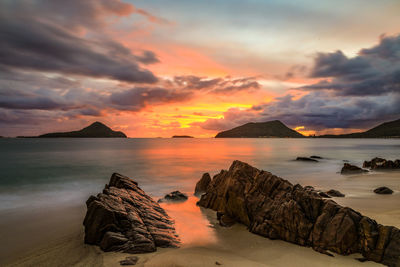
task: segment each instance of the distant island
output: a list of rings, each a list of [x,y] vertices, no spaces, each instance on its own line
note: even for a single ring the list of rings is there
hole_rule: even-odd
[[[371,129],[364,132],[346,134],[334,135],[327,135],[315,136],[318,138],[400,138],[400,119],[397,120],[383,123]]]
[[[301,138],[305,136],[294,130],[289,128],[279,120],[257,123],[250,122],[245,124],[226,131],[221,132],[216,135],[215,138],[269,138],[273,137],[284,138]]]
[[[193,136],[183,135],[176,135],[172,136],[172,138],[195,138]]]
[[[250,122],[226,131],[220,132],[214,138],[288,138],[306,138],[302,134],[292,129],[288,128],[285,124],[278,120],[258,123]],[[315,138],[400,138],[400,119],[397,120],[383,123],[367,131],[355,133],[335,135],[331,134],[316,136],[309,136]]]
[[[37,136],[33,136],[29,137],[25,136],[18,136],[21,138],[77,138],[125,138],[127,137],[123,132],[119,131],[113,131],[112,129],[100,122],[94,122],[89,126],[77,131],[65,132],[61,132],[49,133]]]

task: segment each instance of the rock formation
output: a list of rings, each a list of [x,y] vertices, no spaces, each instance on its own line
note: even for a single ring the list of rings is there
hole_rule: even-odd
[[[182,202],[187,200],[188,198],[188,196],[186,194],[182,193],[179,191],[174,191],[170,193],[164,196],[165,197],[158,200],[159,203],[168,202]]]
[[[359,166],[352,165],[348,163],[344,163],[344,165],[341,170],[341,174],[354,174],[368,172],[368,171],[358,167]]]
[[[317,251],[325,253],[333,252],[344,255],[355,253],[361,253],[365,258],[391,266],[400,266],[400,230],[392,226],[384,226],[352,209],[347,207],[343,207],[329,199],[323,199],[312,187],[304,188],[300,185],[293,185],[289,182],[268,172],[260,170],[240,161],[234,161],[229,170],[223,170],[213,178],[205,193],[198,202],[200,206],[213,209],[247,226],[250,232],[274,239],[279,239],[305,246],[311,247]]]
[[[374,193],[379,194],[392,194],[393,192],[394,191],[387,187],[382,186],[384,187],[379,187],[374,190]]]
[[[364,161],[363,166],[365,168],[369,168],[373,170],[378,169],[384,169],[388,170],[393,169],[400,169],[400,160],[398,159],[394,161],[376,157],[369,161]]]
[[[201,179],[198,181],[196,185],[194,194],[197,196],[199,196],[204,193],[206,192],[207,188],[211,181],[211,178],[209,173],[204,173]]]
[[[339,191],[337,190],[332,189],[326,192],[329,196],[334,197],[345,197],[345,195]]]
[[[87,211],[83,224],[85,228],[85,243],[95,245],[99,245],[103,251],[120,251],[130,253],[142,253],[155,251],[157,247],[177,247],[179,243],[172,221],[163,209],[149,196],[140,188],[136,182],[125,176],[115,173],[111,177],[109,184],[105,186],[104,191],[96,196],[92,196],[86,201]]]

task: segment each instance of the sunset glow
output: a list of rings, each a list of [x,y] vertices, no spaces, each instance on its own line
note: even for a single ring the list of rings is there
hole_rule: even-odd
[[[216,2],[171,1],[167,4],[159,0],[141,1],[110,0],[107,4],[95,1],[52,4],[43,2],[6,1],[2,9],[11,11],[0,15],[4,32],[0,82],[0,94],[1,136],[36,135],[50,131],[64,131],[77,129],[96,121],[101,121],[118,130],[122,130],[130,137],[169,137],[173,135],[190,135],[198,137],[213,137],[216,133],[245,123],[278,120],[306,135],[329,133],[345,133],[355,130],[364,130],[378,124],[398,117],[400,100],[396,75],[400,65],[398,56],[400,49],[399,24],[400,3],[394,0],[378,4],[373,1],[352,0],[335,3],[306,0],[296,1],[226,1]],[[21,35],[22,29],[31,35]]]

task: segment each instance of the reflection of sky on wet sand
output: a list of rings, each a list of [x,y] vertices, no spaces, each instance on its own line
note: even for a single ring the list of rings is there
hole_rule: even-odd
[[[175,227],[183,246],[199,246],[215,243],[217,242],[216,233],[206,216],[196,204],[199,198],[193,197],[189,197],[188,201],[177,203],[162,203],[160,204],[166,211],[170,217],[174,219],[175,223]]]

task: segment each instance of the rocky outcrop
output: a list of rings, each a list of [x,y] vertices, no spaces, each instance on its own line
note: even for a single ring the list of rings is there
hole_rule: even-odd
[[[86,201],[87,211],[83,224],[85,228],[85,235],[84,239],[85,243],[99,246],[104,251],[120,251],[130,253],[142,253],[155,251],[157,247],[177,247],[179,243],[172,221],[164,210],[149,196],[140,188],[136,182],[125,176],[115,173],[111,177],[109,184],[105,186],[104,191],[96,196],[92,196]]]
[[[206,192],[207,188],[211,181],[211,178],[209,173],[204,173],[201,179],[197,182],[194,193],[196,196],[200,196],[202,194]]]
[[[358,167],[359,166],[352,165],[348,163],[344,163],[344,165],[341,170],[341,174],[354,174],[368,172],[368,171]]]
[[[329,199],[323,199],[312,187],[304,188],[300,185],[294,185],[287,181],[268,172],[257,169],[243,162],[234,161],[228,171],[223,170],[213,178],[205,193],[198,202],[200,206],[213,209],[247,226],[250,232],[274,239],[279,239],[305,246],[309,246],[320,252],[328,253],[330,251],[344,255],[355,253],[361,253],[365,258],[391,266],[400,266],[400,230],[391,226],[384,226],[352,209],[347,207],[343,207]]]
[[[369,161],[364,161],[363,166],[365,168],[369,168],[373,170],[379,169],[384,170],[399,169],[400,171],[400,160],[398,159],[394,161],[376,157]]]
[[[392,194],[393,192],[394,191],[387,187],[382,186],[384,187],[379,187],[374,190],[374,193],[379,194]]]
[[[168,202],[182,202],[187,200],[188,198],[188,196],[186,194],[182,193],[179,191],[174,191],[170,193],[164,196],[165,197],[158,200],[159,203]]]

